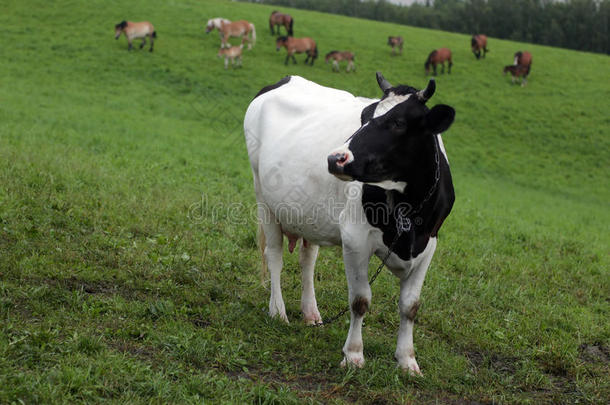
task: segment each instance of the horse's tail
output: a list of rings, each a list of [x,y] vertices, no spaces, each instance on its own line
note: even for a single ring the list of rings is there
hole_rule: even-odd
[[[265,257],[266,239],[263,228],[262,223],[259,223],[258,228],[257,236],[259,249],[261,254],[261,282],[264,286],[266,276],[268,275],[268,270],[267,263]]]
[[[156,39],[157,38],[157,34],[155,30],[154,32],[153,30],[152,37]]]
[[[251,23],[249,24],[252,32],[252,45],[254,45],[256,41],[256,32],[254,24]]]
[[[293,36],[293,23],[294,21],[292,17],[291,17],[289,26],[288,33],[289,36]]]
[[[318,55],[318,50],[317,45],[318,44],[314,45],[313,59],[317,59]]]

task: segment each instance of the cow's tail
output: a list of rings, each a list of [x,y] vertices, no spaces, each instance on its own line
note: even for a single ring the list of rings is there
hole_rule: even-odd
[[[252,32],[252,44],[253,46],[256,42],[256,32],[254,24],[250,23],[250,27]]]
[[[259,223],[258,228],[257,239],[258,237],[258,243],[261,255],[261,282],[264,286],[266,277],[268,276],[268,270],[267,263],[265,257],[266,239],[263,228],[262,223]]]

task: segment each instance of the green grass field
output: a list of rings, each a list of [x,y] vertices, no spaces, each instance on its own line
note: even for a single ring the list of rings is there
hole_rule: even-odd
[[[285,50],[277,53],[266,23],[271,7],[217,0],[81,1],[4,0],[0,5],[0,385],[0,403],[181,403],[185,402],[230,403],[606,403],[610,397],[610,286],[609,279],[610,59],[605,56],[491,39],[487,59],[478,61],[471,55],[468,36],[295,10],[295,35],[316,38],[321,57],[314,66],[284,65]],[[445,45],[454,52],[453,74],[437,77],[437,93],[429,104],[446,103],[457,109],[456,122],[444,136],[458,199],[445,225],[424,288],[415,333],[415,347],[424,378],[409,377],[396,368],[393,358],[398,322],[396,279],[385,271],[373,286],[373,303],[364,328],[366,367],[360,370],[338,368],[349,319],[315,330],[299,322],[300,276],[295,255],[286,255],[282,284],[291,325],[267,318],[268,286],[261,286],[251,177],[241,125],[247,105],[259,89],[290,73],[367,97],[380,96],[373,72],[380,69],[391,82],[423,87],[428,82],[422,67],[429,51]],[[253,50],[244,54],[243,69],[225,70],[217,56],[218,33],[204,34],[205,21],[216,16],[256,23],[258,40]],[[333,314],[347,304],[346,283],[339,248],[322,249],[315,274],[318,301],[323,317]],[[113,25],[124,19],[153,21],[158,34],[154,53],[136,50],[128,54],[125,38],[113,40]],[[501,72],[516,50],[531,50],[534,61],[528,87],[515,86]],[[332,73],[322,56],[332,49],[350,49],[356,53],[357,73]],[[404,55],[391,57],[387,35],[405,36]]]

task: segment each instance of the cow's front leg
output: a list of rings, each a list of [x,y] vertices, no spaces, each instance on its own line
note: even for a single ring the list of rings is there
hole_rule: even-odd
[[[365,246],[348,247],[344,242],[343,251],[345,269],[348,285],[348,298],[350,306],[350,326],[347,338],[343,348],[344,358],[340,365],[343,367],[350,365],[358,367],[363,367],[364,363],[362,333],[362,327],[364,316],[370,305],[371,301],[371,291],[368,279],[368,264],[370,259],[370,255]]]
[[[436,246],[436,238],[431,238],[426,248],[416,260],[412,272],[406,272],[400,279],[400,297],[399,301],[400,321],[397,344],[395,356],[399,366],[404,370],[412,374],[421,375],[419,367],[415,358],[415,354],[413,340],[413,332],[414,322],[420,303],[419,299],[426,273],[434,253]]]
[[[302,273],[302,284],[301,309],[305,322],[310,325],[322,324],[322,319],[317,306],[314,287],[314,268],[318,253],[319,246],[302,240],[299,252],[299,261]]]

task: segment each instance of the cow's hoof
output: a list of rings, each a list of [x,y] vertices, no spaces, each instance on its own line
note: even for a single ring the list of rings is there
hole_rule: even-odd
[[[269,313],[270,317],[274,318],[276,317],[285,322],[285,323],[289,323],[289,321],[287,317],[284,305],[271,305],[269,311]]]
[[[316,305],[314,300],[314,305],[306,305],[302,306],[302,310],[304,322],[308,325],[317,325],[323,323],[322,318]]]
[[[305,317],[304,320],[305,324],[311,326],[319,325],[323,324],[323,321],[319,313],[317,317]]]
[[[423,376],[415,359],[415,358],[410,357],[403,361],[398,360],[398,364],[402,370],[409,373],[409,375],[414,376]]]
[[[364,357],[362,353],[348,352],[345,356],[342,362],[340,363],[340,367],[344,368],[347,367],[353,367],[360,368],[364,367],[365,362]]]

